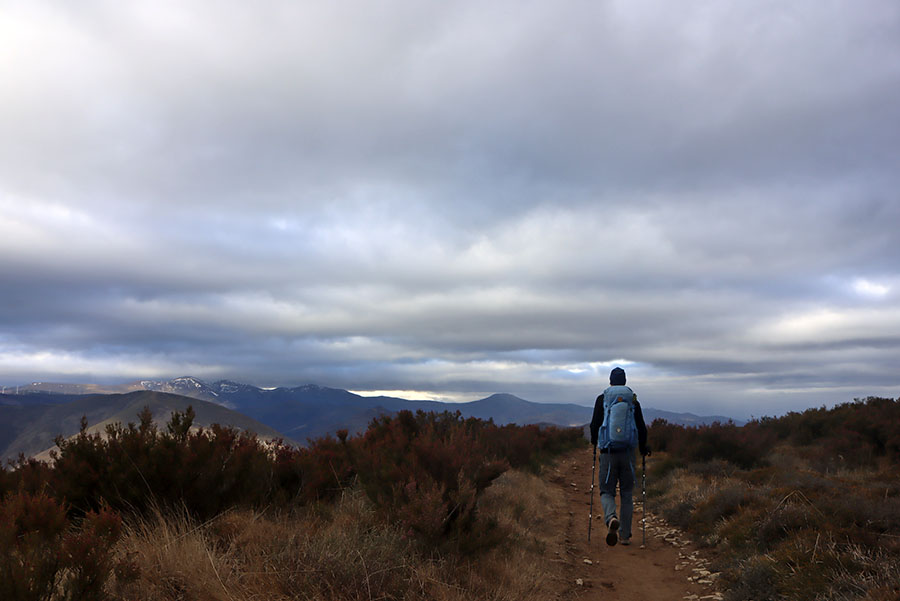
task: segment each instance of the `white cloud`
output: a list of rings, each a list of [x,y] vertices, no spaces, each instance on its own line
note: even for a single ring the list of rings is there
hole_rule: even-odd
[[[879,340],[894,341],[900,332],[900,307],[884,307],[876,309],[866,308],[840,309],[834,308],[819,308],[779,317],[761,324],[756,334],[751,334],[751,338],[759,342],[766,341],[774,345],[807,345],[844,343],[865,345],[867,340],[871,342]]]
[[[411,390],[350,390],[350,392],[366,397],[373,397],[384,396],[409,400],[448,402],[468,402],[475,399],[469,398],[471,395],[445,395],[437,394],[433,391]]]
[[[862,296],[879,299],[888,295],[891,291],[891,287],[885,284],[874,282],[864,278],[859,278],[853,281],[853,288],[856,293]]]

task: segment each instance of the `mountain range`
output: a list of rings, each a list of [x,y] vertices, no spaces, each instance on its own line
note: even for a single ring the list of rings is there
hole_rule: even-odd
[[[14,459],[20,454],[45,458],[57,435],[68,437],[79,432],[82,416],[88,421],[88,433],[104,433],[106,424],[139,422],[138,414],[146,407],[153,413],[153,420],[162,430],[174,411],[184,411],[191,405],[195,413],[193,425],[197,427],[208,427],[214,424],[228,425],[242,431],[251,431],[264,440],[284,439],[287,443],[295,443],[277,430],[244,415],[217,404],[190,397],[153,391],[138,391],[122,394],[66,395],[49,393],[14,396],[0,394],[0,459]]]
[[[459,411],[463,416],[490,419],[499,424],[551,424],[565,426],[582,426],[590,421],[592,408],[574,404],[534,403],[509,394],[495,394],[483,399],[466,403],[445,403],[434,401],[413,401],[386,396],[366,397],[341,389],[309,385],[295,387],[263,388],[228,380],[210,383],[188,376],[165,381],[146,380],[115,386],[36,382],[28,385],[0,389],[0,458],[12,458],[21,453],[32,456],[48,449],[56,435],[70,436],[77,433],[83,415],[93,431],[102,431],[105,424],[113,422],[137,422],[137,412],[149,405],[157,422],[164,425],[173,410],[182,411],[191,404],[197,414],[194,425],[205,426],[217,423],[255,432],[263,438],[282,438],[289,443],[317,438],[344,428],[355,434],[364,431],[373,418],[402,410]],[[648,425],[657,418],[684,425],[702,425],[716,421],[727,422],[729,418],[718,416],[702,417],[687,413],[673,413],[644,407],[643,412]]]

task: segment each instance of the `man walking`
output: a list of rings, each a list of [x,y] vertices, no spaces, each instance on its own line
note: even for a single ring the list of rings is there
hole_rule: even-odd
[[[620,542],[624,545],[630,544],[632,529],[633,499],[632,495],[635,482],[634,449],[638,447],[642,456],[650,454],[647,444],[647,430],[637,396],[630,387],[626,386],[626,373],[621,367],[615,367],[610,374],[610,385],[596,400],[590,427],[592,448],[599,446],[600,459],[599,466],[599,486],[601,494],[601,503],[608,532],[606,539],[607,544],[612,546]],[[620,497],[620,514],[616,512],[616,489],[618,483]]]

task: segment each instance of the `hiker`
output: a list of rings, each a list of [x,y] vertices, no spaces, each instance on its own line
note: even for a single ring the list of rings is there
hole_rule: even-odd
[[[601,494],[601,504],[608,531],[606,542],[610,547],[620,542],[624,545],[630,544],[632,529],[633,499],[632,495],[635,482],[634,449],[638,447],[642,456],[651,454],[647,442],[647,432],[640,405],[637,400],[637,396],[630,387],[626,386],[626,373],[621,367],[615,367],[610,374],[610,385],[596,400],[590,427],[592,450],[599,445],[600,456],[598,480]],[[615,498],[617,483],[619,488],[621,513],[617,515]]]

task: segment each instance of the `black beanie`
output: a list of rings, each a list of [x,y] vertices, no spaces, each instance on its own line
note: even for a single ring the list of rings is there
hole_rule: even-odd
[[[626,384],[626,375],[624,370],[620,367],[616,367],[611,371],[610,376],[610,385],[614,386]]]

